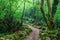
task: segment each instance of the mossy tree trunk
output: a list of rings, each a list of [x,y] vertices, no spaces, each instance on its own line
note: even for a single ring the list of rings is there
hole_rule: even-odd
[[[56,13],[58,2],[58,0],[54,0],[51,8],[51,5],[50,0],[47,0],[48,14],[50,16],[46,17],[44,9],[44,0],[41,0],[41,11],[45,20],[45,21],[47,24],[49,29],[54,29],[54,14]]]

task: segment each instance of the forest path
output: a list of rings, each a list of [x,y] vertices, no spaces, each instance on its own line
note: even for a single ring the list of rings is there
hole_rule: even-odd
[[[24,39],[27,40],[39,40],[39,29],[35,28],[30,25],[27,26],[32,29],[32,32]]]

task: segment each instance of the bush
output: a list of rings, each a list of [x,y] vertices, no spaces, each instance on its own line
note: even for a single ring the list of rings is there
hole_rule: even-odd
[[[20,22],[19,21],[15,21],[12,14],[6,14],[3,19],[0,19],[0,33],[7,32],[13,32],[17,30],[19,30],[20,24]]]

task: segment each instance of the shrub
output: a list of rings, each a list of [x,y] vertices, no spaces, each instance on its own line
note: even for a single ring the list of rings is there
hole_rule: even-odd
[[[2,20],[0,20],[0,33],[7,32],[13,32],[19,30],[20,24],[20,22],[19,21],[15,21],[12,14],[6,14]]]

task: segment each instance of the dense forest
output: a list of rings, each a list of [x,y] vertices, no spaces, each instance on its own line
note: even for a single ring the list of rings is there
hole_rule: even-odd
[[[60,11],[60,0],[0,0],[0,40],[60,40],[60,13],[59,15]]]

